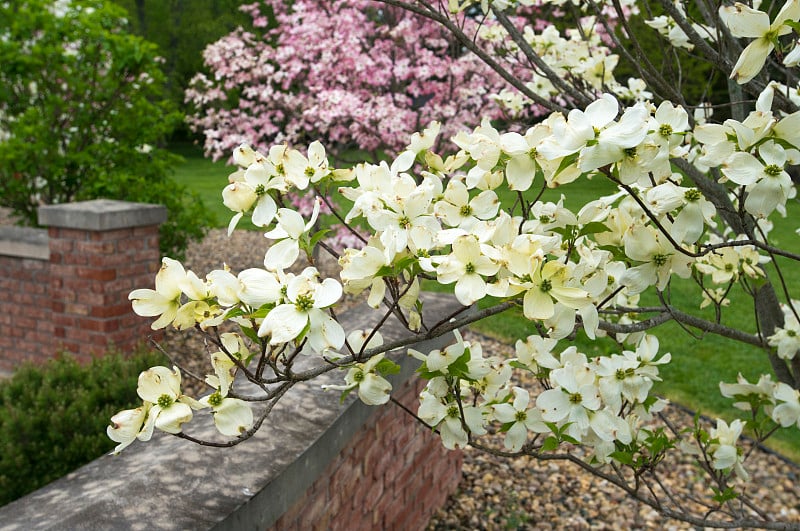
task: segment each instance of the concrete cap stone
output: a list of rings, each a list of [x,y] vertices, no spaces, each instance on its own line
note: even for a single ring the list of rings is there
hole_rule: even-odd
[[[49,259],[49,238],[46,230],[28,227],[6,226],[0,226],[0,255],[47,260]]]
[[[63,204],[41,206],[38,210],[38,221],[40,225],[51,227],[103,231],[142,226],[157,225],[167,220],[167,212],[165,207],[161,205],[128,202],[119,200],[97,199],[94,200]]]

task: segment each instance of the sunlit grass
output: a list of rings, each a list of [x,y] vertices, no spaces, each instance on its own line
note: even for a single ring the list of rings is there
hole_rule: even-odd
[[[228,176],[236,169],[223,161],[214,162],[209,158],[204,158],[201,147],[187,142],[188,143],[176,143],[170,146],[170,151],[184,158],[184,162],[176,166],[172,179],[198,193],[202,198],[205,208],[214,212],[217,223],[217,228],[226,228],[234,213],[222,204],[222,189],[228,184]],[[242,219],[238,226],[244,229],[253,230],[257,228],[248,220]]]

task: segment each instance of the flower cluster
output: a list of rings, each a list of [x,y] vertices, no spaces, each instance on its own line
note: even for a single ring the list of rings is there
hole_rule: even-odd
[[[662,365],[672,361],[648,330],[668,320],[765,348],[776,367],[800,351],[798,305],[781,275],[786,304],[780,306],[770,283],[770,268],[781,274],[781,260],[800,257],[771,243],[772,215],[784,214],[797,189],[788,172],[800,159],[800,111],[787,111],[784,87],[772,82],[759,87],[752,110],[714,121],[711,112],[692,115],[680,104],[652,98],[641,81],[619,82],[612,77],[616,59],[607,46],[617,38],[609,21],[581,16],[582,28],[561,33],[548,24],[518,29],[502,10],[527,1],[480,2],[488,18],[476,35],[512,63],[532,51],[548,68],[537,64],[527,90],[542,101],[582,101],[581,106],[549,114],[525,130],[499,126],[490,109],[479,125],[453,133],[453,121],[431,121],[422,132],[379,140],[398,154],[340,169],[328,161],[326,147],[315,139],[303,150],[284,142],[260,151],[242,143],[232,156],[238,167],[221,195],[233,214],[229,231],[246,215],[273,241],[264,256],[264,267],[233,273],[226,266],[201,278],[166,257],[153,289],[137,289],[129,295],[138,314],[157,318],[152,327],[196,328],[220,348],[211,356],[210,395],[196,401],[181,394],[179,373],[162,367],[143,373],[139,390],[144,406],[115,415],[108,433],[122,448],[135,439],[149,440],[154,428],[177,434],[196,408],[211,407],[219,432],[232,437],[249,434],[260,422],[233,389],[235,377],[251,381],[264,392],[263,402],[277,401],[292,384],[341,369],[345,383],[325,388],[358,395],[368,405],[386,404],[392,390],[387,376],[399,370],[388,352],[402,346],[420,363],[418,374],[428,382],[419,397],[418,418],[438,433],[447,448],[463,448],[488,432],[503,433],[506,452],[539,456],[574,445],[586,447],[587,466],[631,467],[638,482],[660,462],[666,451],[678,446],[696,455],[719,487],[719,500],[730,500],[726,482],[734,476],[747,479],[740,440],[746,428],[761,441],[779,427],[800,426],[800,394],[790,382],[795,363],[775,382],[765,375],[754,385],[741,376],[736,384],[720,384],[721,391],[753,416],[747,422],[718,420],[708,432],[696,427],[693,440],[679,443],[680,433],[651,426],[665,402],[650,395]],[[760,14],[748,30],[751,9],[738,4],[719,11],[730,35],[687,23],[678,4],[650,23],[678,46],[702,49],[710,38],[744,36],[758,39],[743,52],[732,76],[743,84],[795,22],[795,2],[789,1],[766,27]],[[513,355],[485,352],[478,341],[465,341],[458,327],[503,311],[518,311],[537,333],[517,340]],[[413,22],[389,8],[361,20],[360,2],[341,2],[329,13],[351,17],[344,34],[356,48],[355,19],[379,37],[399,31],[423,44],[424,55],[441,45],[432,29],[408,34]],[[405,326],[408,338],[385,344],[378,329],[345,331],[333,310],[343,294],[365,294],[367,303]],[[382,63],[385,44],[376,37],[373,56],[366,62],[343,62],[377,83],[394,74],[405,95],[439,94],[416,69],[423,63],[404,63],[403,76]],[[351,244],[336,252],[339,277],[323,277],[313,264],[322,232],[315,229],[322,208],[333,210]],[[264,64],[285,98],[300,97],[295,84],[327,70],[283,60],[281,44]],[[324,118],[320,136],[339,144],[345,127],[358,139],[363,125],[388,135],[400,135],[367,109],[360,110],[365,123],[351,126],[316,108],[302,117]],[[275,12],[288,38],[327,43],[315,24],[289,24],[317,12],[309,2],[298,1]],[[753,299],[759,316],[756,333],[727,326],[723,314],[736,286]],[[426,281],[450,287],[464,311],[431,317],[419,295]],[[610,184],[609,193],[575,207],[549,190],[587,179],[601,179]],[[314,128],[281,122],[289,116],[270,115],[270,126],[253,124],[270,138],[303,139]],[[581,334],[614,342],[606,354],[593,356],[559,343]],[[675,307],[671,290],[679,281],[698,293],[698,313]],[[457,340],[444,348],[422,353],[412,347],[421,339],[452,332]],[[446,12],[467,24],[478,14],[478,2],[451,1]],[[351,80],[327,77],[326,86],[315,88],[319,101],[347,97],[337,83]],[[303,353],[314,369],[298,373],[293,363]],[[519,386],[521,371],[538,381],[538,390]],[[512,93],[498,91],[495,98],[513,107],[519,103]],[[340,46],[315,52],[341,61]],[[302,197],[303,211],[287,207],[286,198]],[[266,99],[276,94],[275,85],[262,86],[258,95]],[[219,334],[222,323],[238,327],[238,333]],[[256,6],[248,6],[259,24],[265,24]],[[392,117],[410,123],[410,117],[392,109]],[[575,93],[560,94],[566,78]],[[397,27],[378,27],[392,16]],[[252,73],[252,65],[242,63],[239,71]],[[239,127],[239,139],[253,133]]]
[[[426,355],[410,349],[411,354],[424,362],[420,372],[429,382],[420,396],[419,417],[432,426],[439,428],[444,445],[449,448],[466,446],[471,436],[486,434],[489,423],[496,422],[505,434],[505,447],[516,453],[529,441],[530,434],[558,434],[561,440],[590,447],[597,462],[608,462],[618,443],[626,445],[647,432],[641,430],[641,424],[664,406],[664,402],[648,398],[648,394],[658,376],[658,365],[670,362],[669,353],[656,360],[658,341],[654,336],[643,336],[635,351],[589,359],[572,345],[560,353],[553,352],[557,341],[534,336],[517,341],[515,358],[484,357],[479,343],[466,342],[458,335],[458,341],[442,351],[435,350]],[[532,372],[546,389],[533,400],[527,390],[511,384],[512,367]]]

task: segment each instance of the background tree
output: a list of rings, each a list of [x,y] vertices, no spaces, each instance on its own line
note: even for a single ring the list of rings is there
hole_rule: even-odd
[[[501,105],[495,97],[506,83],[436,24],[390,6],[379,6],[367,1],[272,1],[241,6],[252,19],[253,32],[239,28],[206,48],[203,56],[210,75],[197,74],[186,97],[196,110],[188,117],[192,130],[205,136],[205,151],[217,158],[228,156],[232,149],[243,142],[265,147],[272,142],[306,142],[320,138],[334,155],[355,148],[372,153],[400,150],[410,134],[435,119],[443,122],[446,133],[477,124],[481,115],[496,118],[513,116],[517,111]],[[474,30],[477,22],[469,18],[464,22]]]
[[[161,66],[163,72],[166,89],[165,94],[177,108],[183,108],[184,92],[189,85],[189,81],[203,66],[202,52],[205,46],[241,26],[247,28],[251,21],[250,16],[238,9],[242,0],[115,0],[114,3],[124,8],[129,14],[128,19],[130,31],[155,44],[158,48],[158,54],[164,61]]]
[[[11,208],[23,223],[35,224],[37,206],[100,197],[166,204],[170,219],[161,227],[162,249],[180,253],[190,239],[200,237],[210,218],[193,195],[166,178],[174,158],[160,147],[181,117],[163,96],[163,79],[155,46],[125,32],[124,10],[105,2],[28,0],[0,4],[0,118],[0,204]]]

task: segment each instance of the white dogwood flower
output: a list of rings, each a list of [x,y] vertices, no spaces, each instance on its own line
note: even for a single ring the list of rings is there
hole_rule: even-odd
[[[285,302],[276,306],[267,314],[257,332],[260,337],[269,336],[272,345],[294,341],[302,336],[308,338],[309,346],[316,352],[323,352],[328,349],[338,350],[345,342],[345,333],[340,324],[323,310],[338,302],[342,294],[342,287],[335,279],[327,278],[321,282],[318,281],[318,274],[315,268],[307,268],[302,274],[291,278],[285,286],[286,290]]]
[[[774,49],[778,38],[791,32],[792,28],[785,23],[800,20],[800,0],[787,0],[771,23],[767,13],[738,2],[732,6],[722,6],[719,10],[720,19],[728,28],[733,36],[754,39],[743,51],[734,67],[730,77],[740,84],[746,83],[755,77],[762,69],[769,55]]]
[[[162,258],[162,265],[155,279],[155,290],[149,289],[137,289],[131,292],[128,297],[132,302],[133,311],[138,315],[150,317],[159,316],[157,320],[151,324],[151,328],[155,330],[163,328],[175,320],[180,304],[180,298],[182,293],[181,285],[186,277],[186,271],[178,261],[166,257]]]

